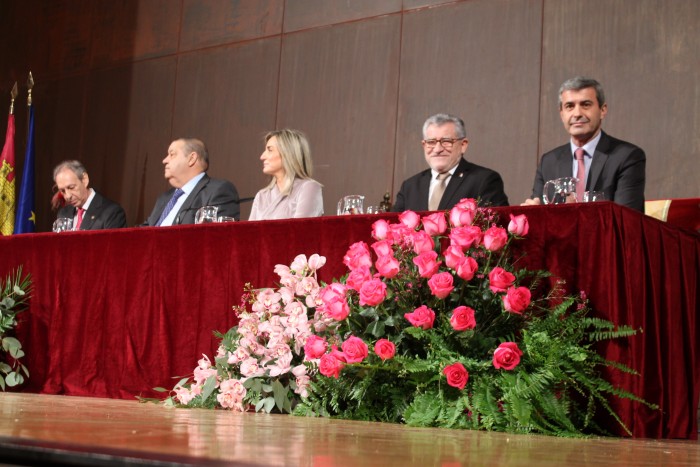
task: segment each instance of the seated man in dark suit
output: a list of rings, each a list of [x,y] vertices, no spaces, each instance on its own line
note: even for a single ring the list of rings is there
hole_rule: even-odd
[[[121,206],[99,194],[93,189],[89,187],[89,176],[81,162],[75,160],[69,160],[60,163],[54,170],[53,174],[56,187],[65,202],[65,206],[61,207],[58,212],[57,218],[69,218],[73,219],[74,230],[93,230],[119,228],[126,227],[126,219],[124,211]]]
[[[609,136],[601,130],[602,122],[608,112],[602,87],[596,80],[582,77],[575,77],[564,82],[559,91],[560,116],[565,128],[571,137],[570,142],[544,154],[537,169],[531,198],[527,199],[523,205],[533,205],[540,204],[544,185],[547,181],[563,177],[575,177],[580,180],[576,189],[579,202],[585,191],[599,191],[604,193],[605,199],[644,212],[645,165],[646,159],[644,151],[635,145]]]
[[[238,220],[240,216],[238,192],[231,182],[211,178],[206,174],[209,164],[209,158],[207,148],[201,140],[192,138],[182,138],[174,141],[170,144],[167,155],[163,160],[165,177],[173,188],[160,195],[151,214],[143,226],[167,226],[194,223],[196,211],[203,206],[218,206],[218,215],[232,217]]]
[[[465,198],[476,198],[480,205],[499,206],[508,206],[508,200],[505,193],[501,176],[495,171],[469,162],[463,157],[468,147],[464,123],[460,118],[446,114],[437,114],[428,118],[423,125],[423,148],[426,161],[430,168],[404,181],[397,195],[392,211],[401,212],[405,210],[420,211],[448,210]]]

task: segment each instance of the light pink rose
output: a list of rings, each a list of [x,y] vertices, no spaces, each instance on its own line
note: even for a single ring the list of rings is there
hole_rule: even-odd
[[[529,230],[529,225],[527,217],[524,214],[516,216],[510,213],[510,221],[508,227],[508,231],[514,235],[522,237],[526,236]]]
[[[454,288],[453,283],[453,279],[452,275],[448,272],[435,273],[428,281],[428,284],[432,294],[438,298],[443,299],[449,295]]]
[[[375,353],[383,360],[387,360],[393,358],[395,355],[395,345],[390,341],[386,339],[379,339],[375,344],[374,349]]]
[[[428,329],[432,328],[434,323],[435,317],[435,312],[431,309],[424,305],[421,306],[410,313],[405,313],[404,316],[412,325],[416,327],[420,327],[424,329]]]
[[[463,200],[452,208],[449,214],[451,224],[455,227],[459,227],[471,225],[475,216],[477,208],[476,203],[472,203],[473,200],[467,199]]]
[[[520,358],[523,354],[523,353],[514,342],[504,342],[494,351],[493,364],[496,369],[502,368],[509,371],[515,368],[520,363]]]
[[[467,209],[475,211],[477,210],[477,202],[475,198],[463,198],[455,205],[463,209]]]
[[[363,266],[371,267],[372,262],[369,248],[365,242],[356,242],[350,246],[343,259],[343,263],[350,269],[353,270]]]
[[[377,260],[375,264],[377,271],[380,275],[389,279],[395,277],[398,273],[400,269],[400,265],[397,259],[392,256],[388,255],[386,256],[380,256]]]
[[[449,235],[451,245],[459,246],[465,251],[470,248],[478,246],[481,241],[482,234],[481,230],[478,226],[468,225],[469,226],[457,227],[452,229]]]
[[[381,219],[376,221],[372,225],[372,237],[376,240],[383,240],[387,238],[389,228],[389,224],[385,219]]]
[[[379,279],[372,279],[363,283],[363,284],[360,290],[360,299],[359,304],[362,306],[366,305],[375,306],[381,303],[386,297],[386,285]]]
[[[364,360],[368,355],[368,346],[363,340],[354,336],[350,336],[341,346],[346,359],[347,363],[358,363]]]
[[[450,319],[450,323],[453,329],[457,331],[462,331],[476,328],[475,314],[475,310],[469,307],[465,306],[460,306],[454,309]]]
[[[469,379],[469,375],[465,368],[461,363],[457,362],[444,368],[443,372],[446,376],[448,385],[455,387],[461,390],[465,387]]]
[[[399,221],[403,224],[410,229],[415,229],[419,225],[420,221],[420,216],[413,211],[407,210],[399,215]]]
[[[504,247],[508,240],[508,236],[506,230],[500,227],[494,225],[488,229],[484,232],[483,241],[484,246],[487,250],[492,251],[497,251]]]
[[[325,354],[328,348],[328,343],[322,338],[316,335],[311,334],[307,340],[304,346],[304,350],[305,354],[308,359],[316,359],[320,358],[324,354]]]
[[[423,227],[426,233],[431,236],[442,235],[446,231],[447,227],[447,222],[444,213],[440,212],[436,212],[438,213],[431,214],[422,218]]]
[[[444,254],[445,260],[445,264],[448,268],[455,269],[459,264],[465,257],[462,248],[456,245],[451,245],[445,249]]]
[[[478,269],[478,263],[473,257],[467,256],[459,263],[456,269],[456,272],[459,277],[466,281],[470,281],[474,276]]]
[[[430,251],[434,249],[434,242],[431,236],[424,231],[420,230],[412,233],[413,241],[413,249],[416,254],[419,254],[426,251]]]
[[[324,354],[321,358],[319,364],[319,372],[323,375],[327,377],[333,377],[338,379],[341,371],[345,364],[334,356],[330,354]]]
[[[511,287],[507,289],[507,294],[502,297],[505,310],[512,313],[521,314],[529,305],[531,301],[531,293],[529,289],[525,287]]]
[[[515,281],[515,277],[514,275],[499,267],[494,267],[491,271],[488,276],[489,276],[489,287],[493,293],[500,292],[505,292],[508,288],[512,286]]]
[[[411,234],[414,231],[402,223],[397,223],[389,225],[389,231],[387,235],[387,239],[391,241],[397,245],[406,245],[408,239],[412,240]],[[411,242],[407,244],[412,245]]]
[[[372,277],[369,267],[363,266],[351,271],[348,275],[346,281],[346,285],[350,288],[359,292],[361,287],[364,282],[371,279]]]
[[[424,278],[429,278],[433,276],[438,270],[441,262],[437,261],[437,253],[431,250],[419,254],[413,258],[413,262],[419,269],[419,275]]]
[[[386,256],[390,255],[393,256],[392,242],[388,240],[383,240],[375,242],[371,245],[372,249],[373,249],[378,257],[382,256]]]
[[[349,306],[346,297],[346,288],[344,285],[337,283],[332,283],[322,289],[320,296],[322,303],[321,308],[324,314],[337,321],[342,321],[349,315]]]

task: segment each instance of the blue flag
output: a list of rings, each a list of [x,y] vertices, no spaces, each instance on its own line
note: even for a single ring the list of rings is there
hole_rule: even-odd
[[[34,211],[35,207],[35,165],[34,161],[35,157],[34,138],[34,109],[31,105],[29,108],[29,132],[25,156],[23,173],[17,210],[15,220],[14,233],[17,234],[34,232],[36,220]]]

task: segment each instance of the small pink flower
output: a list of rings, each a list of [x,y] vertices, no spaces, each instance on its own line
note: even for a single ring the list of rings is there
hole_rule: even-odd
[[[455,245],[460,247],[465,251],[470,248],[478,246],[481,241],[482,234],[481,230],[478,226],[468,225],[469,226],[457,227],[452,229],[449,235],[451,245]]]
[[[392,256],[386,255],[388,256],[380,256],[377,260],[375,264],[377,271],[380,275],[389,279],[395,277],[398,273],[400,269],[400,265],[397,259]]]
[[[508,231],[513,234],[522,237],[526,236],[529,230],[529,225],[527,217],[523,213],[523,215],[514,216],[513,214],[510,214],[510,221],[508,227]]]
[[[321,358],[319,364],[319,372],[323,375],[327,377],[333,377],[338,379],[341,371],[345,364],[334,356],[330,354],[324,354]]]
[[[459,263],[456,269],[456,272],[459,277],[466,281],[470,281],[474,276],[478,269],[478,263],[473,257],[467,256]]]
[[[342,351],[345,356],[347,363],[358,363],[364,360],[368,355],[368,347],[363,340],[354,336],[350,336],[342,345]]]
[[[431,236],[426,233],[427,232],[420,230],[422,231],[413,232],[412,239],[413,237],[413,248],[415,253],[419,254],[423,252],[430,251],[434,249],[434,242]]]
[[[351,271],[348,275],[346,281],[346,285],[350,288],[359,292],[360,289],[363,283],[372,278],[372,275],[368,266],[363,266]]]
[[[442,235],[446,231],[447,227],[447,222],[444,213],[440,212],[428,215],[422,218],[423,227],[426,233],[431,236]]]
[[[379,279],[371,279],[363,284],[360,290],[360,299],[359,304],[362,306],[366,305],[375,306],[381,303],[386,297],[386,285]]]
[[[455,308],[450,319],[450,323],[453,329],[457,331],[462,331],[476,328],[475,312],[472,308],[465,306],[460,306]]]
[[[374,349],[375,353],[383,360],[387,360],[393,358],[395,355],[395,345],[390,341],[386,339],[379,339],[375,344]]]
[[[304,350],[305,354],[308,359],[317,359],[327,352],[328,344],[323,338],[313,334],[312,333],[307,340],[304,346]]]
[[[507,295],[502,297],[505,310],[512,313],[521,314],[529,305],[531,301],[531,293],[529,289],[525,287],[511,287],[507,289]]]
[[[514,275],[499,267],[494,267],[491,271],[488,276],[489,276],[489,287],[493,293],[500,292],[505,292],[508,288],[512,286],[515,281],[515,277]]]
[[[459,227],[471,225],[475,216],[477,208],[476,209],[476,204],[473,200],[467,199],[468,200],[463,200],[452,208],[449,215],[451,224],[455,227]]]
[[[461,390],[465,387],[469,379],[469,375],[465,368],[461,363],[457,362],[444,368],[443,372],[446,376],[448,385],[455,387]]]
[[[350,269],[353,270],[363,266],[371,267],[372,262],[369,248],[365,242],[357,242],[350,246],[343,259],[343,263]]]
[[[483,241],[484,246],[487,250],[492,251],[497,251],[504,247],[507,242],[508,238],[506,230],[500,227],[494,225],[484,232]]]
[[[381,219],[376,221],[372,225],[372,237],[376,240],[383,240],[387,238],[389,228],[389,224],[385,219]]]
[[[407,210],[399,215],[399,221],[403,224],[410,229],[415,229],[419,225],[420,221],[420,216],[413,211]]]
[[[438,298],[443,299],[449,295],[454,288],[453,283],[453,279],[452,275],[448,272],[435,273],[428,281],[428,284],[432,294]]]
[[[451,245],[445,249],[444,255],[445,259],[445,264],[448,268],[455,269],[459,264],[465,257],[462,248],[456,245]]]
[[[520,358],[523,354],[523,353],[514,342],[504,342],[494,351],[493,364],[496,369],[502,368],[509,371],[514,369],[520,363]]]
[[[413,258],[413,263],[418,267],[419,271],[419,275],[424,278],[429,278],[433,276],[438,270],[441,263],[437,261],[437,253],[433,250],[425,252],[419,254]]]
[[[385,256],[389,256],[389,255],[393,256],[392,242],[388,240],[384,240],[375,242],[371,246],[375,252],[378,257]]]
[[[410,313],[405,313],[404,316],[412,325],[416,327],[420,327],[426,330],[432,328],[434,323],[435,317],[435,312],[431,309],[424,305],[421,306]]]

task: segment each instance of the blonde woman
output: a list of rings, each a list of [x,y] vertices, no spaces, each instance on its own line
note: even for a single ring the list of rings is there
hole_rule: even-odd
[[[323,215],[322,185],[311,178],[312,174],[312,164],[309,146],[306,136],[301,131],[290,129],[270,131],[265,137],[265,148],[259,159],[263,162],[263,173],[272,177],[268,186],[257,193],[254,200],[249,220],[263,220],[293,218],[316,217]]]

